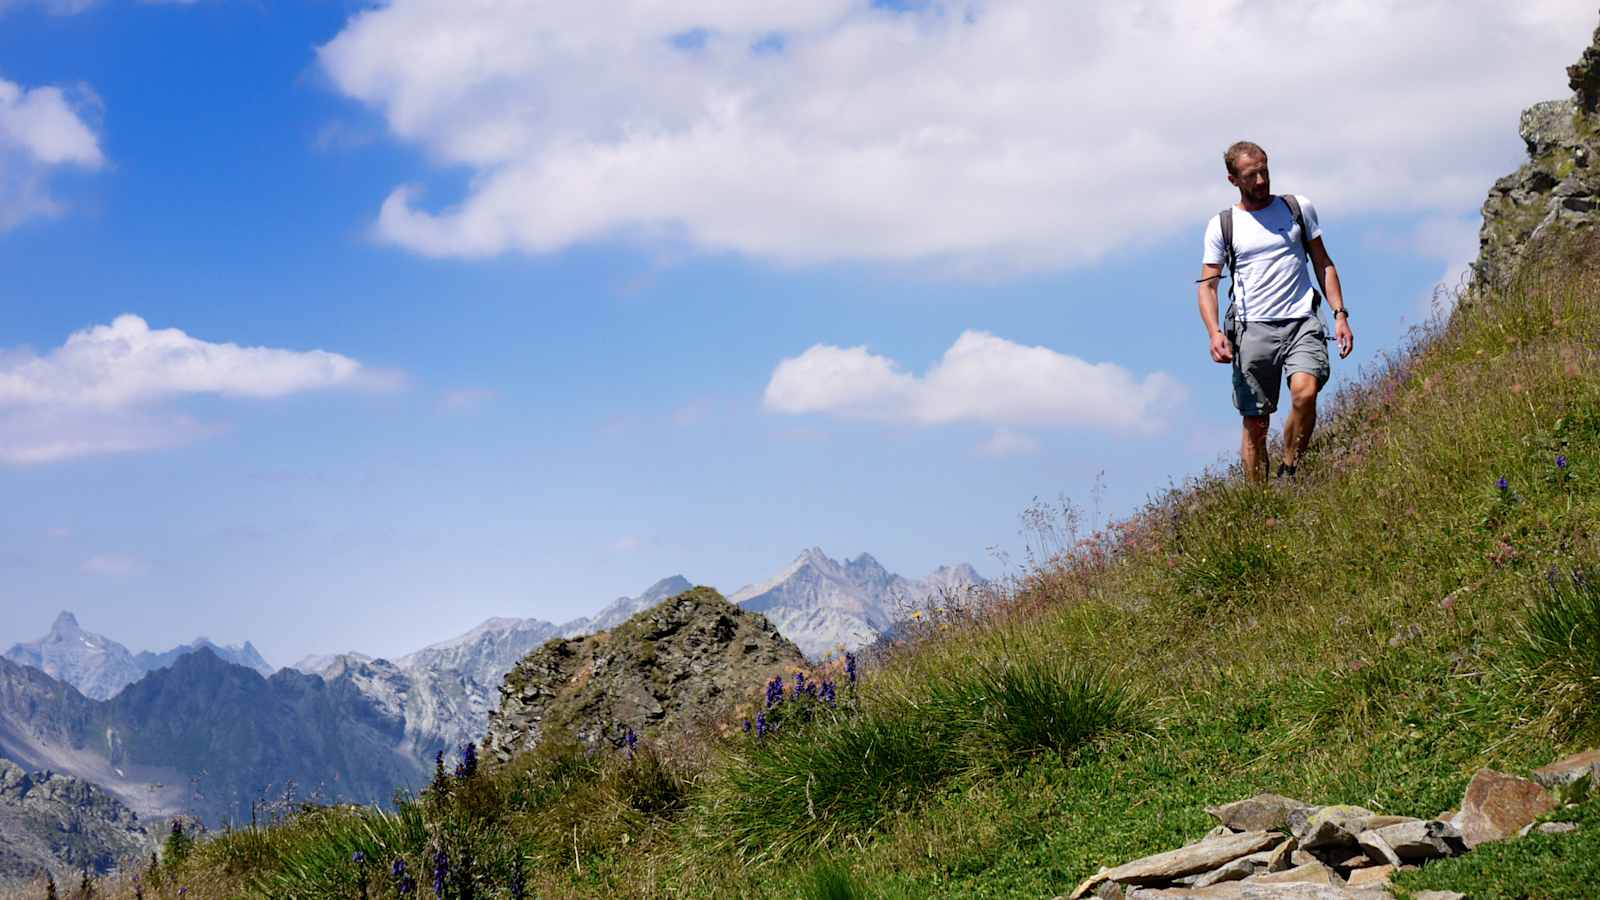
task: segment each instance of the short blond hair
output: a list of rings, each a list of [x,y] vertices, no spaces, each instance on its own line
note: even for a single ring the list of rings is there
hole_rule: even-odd
[[[1230,176],[1238,176],[1237,166],[1240,159],[1246,156],[1260,156],[1264,162],[1267,158],[1267,154],[1258,144],[1248,141],[1241,140],[1232,144],[1224,153],[1224,160],[1227,171]]]

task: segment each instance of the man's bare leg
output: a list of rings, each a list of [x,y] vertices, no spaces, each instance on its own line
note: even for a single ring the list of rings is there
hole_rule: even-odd
[[[1241,446],[1241,459],[1246,476],[1250,481],[1258,483],[1265,482],[1267,475],[1267,463],[1266,442],[1270,421],[1270,415],[1243,416],[1243,432]]]
[[[1298,458],[1308,445],[1317,417],[1316,403],[1319,389],[1315,375],[1305,372],[1292,373],[1289,383],[1292,407],[1285,425],[1283,465],[1292,467],[1297,464]]]

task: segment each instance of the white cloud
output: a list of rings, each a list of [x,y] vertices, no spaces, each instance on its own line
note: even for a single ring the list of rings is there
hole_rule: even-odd
[[[403,375],[373,369],[345,356],[323,351],[295,351],[202,341],[176,329],[151,330],[141,317],[122,314],[111,323],[72,333],[61,347],[42,357],[24,349],[0,350],[0,463],[19,465],[46,463],[89,456],[177,447],[221,431],[224,426],[202,422],[161,405],[186,396],[211,395],[227,397],[274,398],[310,390],[343,387],[384,390],[402,386]]]
[[[83,116],[98,110],[98,99],[84,87],[68,91],[52,86],[28,88],[0,78],[0,233],[30,218],[54,215],[60,211],[60,204],[50,195],[47,182],[51,173],[62,168],[97,169],[105,163],[96,135]]]
[[[128,555],[118,554],[102,554],[88,558],[81,564],[80,569],[83,574],[99,576],[126,576],[140,574],[147,570],[147,566],[143,560]]]
[[[393,0],[354,15],[318,56],[336,88],[381,113],[394,137],[420,146],[441,168],[463,167],[472,175],[462,196],[431,196],[419,185],[397,185],[378,212],[377,235],[426,255],[475,257],[510,251],[542,252],[615,236],[653,236],[789,262],[942,260],[962,266],[1040,268],[1086,262],[1119,248],[1192,230],[1230,195],[1219,162],[1222,147],[1245,135],[1272,151],[1277,187],[1312,195],[1330,223],[1362,211],[1460,212],[1474,207],[1517,151],[1516,114],[1531,102],[1566,94],[1564,64],[1577,56],[1594,24],[1592,4],[1568,2],[1338,2],[1314,5],[1215,0],[1174,3],[936,0],[895,11],[864,0],[758,3],[729,0],[599,0],[584,4]],[[671,40],[699,28],[704,40]]]
[[[1038,440],[1026,434],[1007,429],[997,429],[988,440],[979,445],[978,451],[981,455],[996,458],[1004,458],[1036,454],[1042,448]]]
[[[786,414],[822,413],[844,418],[926,425],[972,422],[1003,426],[1085,426],[1147,434],[1160,430],[1164,413],[1180,404],[1187,392],[1172,376],[1157,372],[1140,378],[1112,363],[1091,363],[1044,347],[1020,345],[985,332],[968,330],[921,377],[907,372],[894,360],[871,353],[864,347],[844,348],[819,344],[778,364],[766,388],[762,405],[770,412]]]
[[[631,535],[625,535],[614,541],[611,547],[612,551],[620,554],[627,553],[631,553],[637,550],[642,546],[642,542],[638,537]]]

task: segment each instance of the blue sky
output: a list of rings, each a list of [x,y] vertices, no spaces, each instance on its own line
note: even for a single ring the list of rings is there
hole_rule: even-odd
[[[1356,4],[1290,15],[1248,4],[862,3],[595,3],[576,8],[431,2],[160,3],[0,0],[0,628],[0,646],[39,636],[60,609],[139,650],[190,639],[253,640],[273,664],[348,647],[390,656],[465,630],[491,614],[569,619],[675,572],[729,590],[770,575],[812,544],[837,557],[867,551],[907,576],[961,560],[1002,576],[1024,555],[1019,514],[1035,497],[1089,499],[1103,471],[1102,511],[1120,515],[1237,445],[1225,369],[1210,363],[1192,294],[1204,219],[1230,200],[1220,149],[1247,135],[1273,152],[1274,186],[1315,200],[1352,309],[1358,352],[1335,369],[1334,388],[1419,321],[1432,287],[1471,258],[1483,192],[1522,160],[1517,112],[1567,92],[1563,70],[1588,41],[1593,5]]]

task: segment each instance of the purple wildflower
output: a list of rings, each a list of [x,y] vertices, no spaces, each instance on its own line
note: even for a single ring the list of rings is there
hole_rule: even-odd
[[[851,653],[846,653],[845,657],[846,661],[846,669],[849,681],[853,686],[857,681],[857,661],[855,655]]]
[[[1565,455],[1557,455],[1555,463],[1558,470],[1564,470],[1567,466],[1568,462]]]
[[[758,713],[756,724],[756,733],[758,738],[764,738],[769,730],[764,711]]]
[[[358,868],[356,883],[360,900],[368,900],[368,878],[365,868],[366,856],[363,851],[357,850],[352,855],[352,861]]]
[[[633,759],[638,740],[638,736],[632,728],[628,726],[625,737],[625,742],[630,761]]]
[[[1497,489],[1502,492],[1506,492],[1509,488],[1509,483],[1506,477],[1501,476],[1496,483]]]
[[[433,876],[433,886],[436,897],[443,898],[445,893],[445,887],[446,879],[449,873],[449,863],[448,856],[442,847],[435,853]]]
[[[750,719],[745,719],[743,723],[743,732],[747,734],[751,732],[752,728],[752,723]]]
[[[806,685],[804,673],[798,670],[795,674],[795,689],[796,695],[804,690]]]
[[[772,680],[768,683],[766,693],[766,704],[769,709],[783,702],[785,689],[781,676],[774,676]]]
[[[830,680],[824,680],[822,684],[821,693],[821,698],[831,706],[836,705],[836,688],[834,683]]]
[[[456,765],[455,776],[459,779],[470,779],[475,775],[478,762],[475,743],[469,742],[462,746],[461,755],[461,761]]]
[[[510,892],[513,900],[524,900],[525,894],[525,887],[522,861],[519,857],[514,860],[512,876],[510,882]]]

